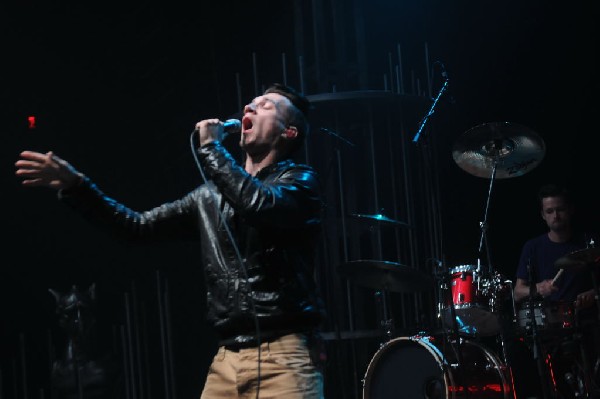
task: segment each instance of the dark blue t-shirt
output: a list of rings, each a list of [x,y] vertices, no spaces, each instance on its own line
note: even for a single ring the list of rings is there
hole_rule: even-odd
[[[516,277],[529,282],[529,275],[527,267],[530,263],[533,280],[537,283],[547,279],[553,279],[558,272],[554,264],[558,259],[572,252],[587,248],[587,240],[585,234],[577,237],[566,243],[556,243],[551,241],[546,233],[527,241],[523,247],[520,258]],[[553,301],[574,301],[579,293],[593,288],[592,279],[592,275],[588,269],[581,270],[565,270],[555,284],[559,289],[546,299]]]

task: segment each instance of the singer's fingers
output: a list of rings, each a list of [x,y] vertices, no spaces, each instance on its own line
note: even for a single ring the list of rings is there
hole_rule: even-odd
[[[19,168],[28,169],[34,169],[39,170],[42,164],[40,162],[36,161],[23,160],[19,160],[15,162],[15,166]]]

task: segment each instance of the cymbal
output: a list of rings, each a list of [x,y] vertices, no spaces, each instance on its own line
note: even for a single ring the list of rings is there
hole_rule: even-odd
[[[357,260],[344,263],[337,270],[356,284],[380,290],[402,292],[414,292],[426,290],[433,287],[433,279],[428,275],[404,265],[395,262],[371,260]]]
[[[455,142],[452,152],[453,158],[460,168],[477,177],[491,178],[495,166],[495,177],[500,179],[520,176],[535,168],[543,159],[546,151],[545,144],[541,137],[531,129],[515,123],[505,122],[494,122],[478,125],[468,130]]]
[[[390,218],[382,214],[351,214],[352,217],[363,220],[373,221],[379,224],[390,225],[399,227],[400,226],[408,226],[408,224],[404,222],[398,221]]]
[[[560,269],[566,269],[579,270],[596,263],[600,262],[600,248],[588,248],[572,252],[569,254],[558,259],[555,263],[555,268]]]

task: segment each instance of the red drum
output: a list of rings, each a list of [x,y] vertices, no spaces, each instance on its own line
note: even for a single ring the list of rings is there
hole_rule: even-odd
[[[454,268],[450,271],[451,282],[450,286],[452,295],[452,303],[454,307],[459,332],[463,334],[470,335],[486,336],[498,334],[501,328],[499,315],[494,312],[492,306],[495,300],[495,296],[489,286],[492,285],[479,277],[477,270],[477,266],[471,265],[461,265]],[[444,322],[449,329],[453,329],[452,310],[450,304],[448,304],[444,311]]]
[[[494,354],[478,343],[462,340],[460,347],[437,341],[433,337],[397,337],[383,345],[370,362],[363,383],[363,399],[420,398],[453,399],[465,398],[502,399],[514,398],[511,387],[508,370]],[[457,350],[461,350],[462,366],[457,359]]]

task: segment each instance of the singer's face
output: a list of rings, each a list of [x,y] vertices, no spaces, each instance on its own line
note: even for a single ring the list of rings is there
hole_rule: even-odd
[[[262,153],[266,154],[275,148],[281,139],[282,132],[285,132],[288,111],[292,105],[290,101],[286,97],[276,93],[269,93],[264,95],[257,97],[250,103],[244,107],[244,115],[242,119],[242,126],[240,146],[248,153],[253,155]]]

